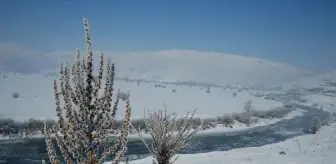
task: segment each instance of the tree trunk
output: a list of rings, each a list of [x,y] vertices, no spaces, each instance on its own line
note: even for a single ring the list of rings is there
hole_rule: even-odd
[[[89,157],[89,164],[95,164],[94,155],[92,148],[92,146],[89,151],[89,155],[88,153]],[[93,134],[89,133],[89,143],[92,144],[92,139],[93,141],[92,135]]]
[[[94,160],[93,151],[94,150],[90,150],[89,153],[89,164],[95,164]]]
[[[170,164],[170,155],[168,150],[164,148],[162,149],[161,150],[157,158],[157,164]]]

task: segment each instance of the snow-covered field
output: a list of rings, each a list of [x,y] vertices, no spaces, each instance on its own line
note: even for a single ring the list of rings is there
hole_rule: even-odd
[[[215,152],[206,153],[198,154],[178,155],[179,157],[175,164],[224,164],[228,163],[233,164],[333,164],[336,160],[336,124],[332,124],[331,126],[323,127],[317,134],[313,135],[306,135],[297,137],[278,143],[267,145],[260,147],[253,147],[230,150],[231,151]],[[153,157],[148,157],[143,159],[130,161],[130,163],[135,164],[146,164],[151,163]]]
[[[165,88],[159,87],[155,87],[155,83],[142,83],[139,85],[135,82],[116,81],[115,87],[120,89],[123,92],[130,91],[131,95],[132,114],[132,118],[144,117],[144,109],[154,110],[153,109],[163,108],[165,103],[170,112],[176,112],[182,115],[197,108],[196,115],[202,117],[218,116],[223,114],[238,113],[244,111],[244,103],[250,100],[252,101],[252,106],[257,110],[267,110],[282,106],[282,103],[272,100],[266,100],[261,97],[256,97],[244,90],[239,92],[235,89],[226,89],[225,91],[221,88],[210,88],[210,93],[206,93],[207,87],[194,86],[190,88],[189,86],[179,86],[172,84],[166,85]],[[49,118],[53,118],[56,116],[55,109],[55,105],[52,84],[52,80],[58,77],[45,76],[40,74],[36,74],[22,75],[18,74],[16,75],[8,76],[0,81],[1,86],[0,99],[1,104],[0,113],[7,117],[19,120],[24,120],[30,118],[42,119]],[[120,109],[117,114],[120,118],[123,114],[123,103],[120,103]],[[15,99],[11,97],[14,92],[18,92],[21,98]],[[237,96],[232,96],[235,91]],[[171,91],[175,88],[175,92]]]
[[[309,95],[303,96],[302,98],[308,102],[304,103],[305,104],[312,106],[317,106],[315,107],[320,108],[326,111],[331,112],[331,113],[336,112],[336,97],[327,96],[325,95],[315,94],[311,94]]]

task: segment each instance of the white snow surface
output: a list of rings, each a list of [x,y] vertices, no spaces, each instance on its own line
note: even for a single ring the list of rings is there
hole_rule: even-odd
[[[301,97],[305,100],[307,100],[307,102],[303,104],[305,104],[311,106],[318,105],[316,106],[326,111],[327,111],[331,113],[336,112],[336,97],[329,96],[317,94],[312,94]]]
[[[176,112],[182,115],[197,108],[196,117],[204,117],[215,116],[243,111],[244,103],[251,99],[252,105],[256,110],[268,110],[283,105],[279,102],[255,97],[247,91],[239,92],[233,89],[224,90],[220,88],[211,88],[211,93],[206,93],[206,88],[197,87],[179,86],[172,84],[166,86],[166,88],[154,87],[155,83],[142,83],[138,86],[136,82],[131,83],[123,81],[116,81],[115,88],[120,88],[122,92],[130,92],[131,96],[132,118],[143,117],[145,108],[151,110],[161,108],[166,104],[167,108],[170,112]],[[0,104],[1,102],[0,113],[5,117],[14,118],[18,120],[25,120],[29,118],[42,119],[55,119],[55,103],[53,91],[53,80],[58,77],[52,76],[45,76],[41,74],[27,74],[29,75],[16,74],[1,79],[0,84]],[[124,103],[120,103],[119,109],[116,117],[121,118],[124,114]],[[12,98],[13,92],[19,92],[20,98],[16,99]],[[233,97],[233,92],[238,92],[237,96]],[[176,89],[176,92],[172,92],[172,89]]]
[[[224,164],[228,163],[233,164],[299,164],[333,164],[336,160],[336,123],[329,126],[323,127],[316,135],[305,135],[289,139],[282,142],[267,145],[259,147],[251,147],[229,150],[231,151],[219,151],[207,153],[193,154],[187,154],[179,155],[178,153],[179,158],[174,164]],[[150,156],[143,159],[130,161],[131,164],[150,164],[153,158]],[[278,154],[282,151],[286,153],[283,155]],[[111,162],[106,162],[107,164]]]

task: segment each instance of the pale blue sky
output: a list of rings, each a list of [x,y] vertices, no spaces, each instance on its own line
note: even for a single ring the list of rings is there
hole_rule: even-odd
[[[322,71],[336,69],[336,1],[330,0],[283,0],[279,1],[271,0],[221,0],[143,0],[94,0],[1,0],[0,5],[0,42],[14,44],[25,48],[48,52],[64,50],[74,50],[79,47],[83,47],[84,40],[82,25],[82,17],[87,17],[91,26],[94,48],[99,49],[119,51],[133,51],[179,49],[210,51],[236,54],[261,58],[288,63],[299,67]]]

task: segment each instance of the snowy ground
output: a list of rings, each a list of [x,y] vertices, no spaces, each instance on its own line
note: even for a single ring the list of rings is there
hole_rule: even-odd
[[[301,97],[308,102],[304,103],[302,104],[304,104],[312,106],[315,106],[331,113],[336,112],[336,97],[327,96],[325,95],[315,94],[311,94],[309,95]]]
[[[304,164],[333,164],[336,160],[336,124],[332,124],[331,126],[327,126],[322,128],[316,135],[306,135],[293,138],[279,143],[267,145],[260,147],[253,147],[230,150],[231,151],[216,152],[204,153],[200,154],[184,155],[179,155],[179,158],[176,162],[176,164],[223,164],[227,163],[234,164]],[[151,163],[153,157],[148,157],[143,159],[138,160],[130,161],[131,164],[146,164]],[[282,150],[285,154],[281,155]]]
[[[235,89],[228,89],[224,90],[220,88],[210,88],[210,93],[206,93],[207,88],[198,86],[194,86],[190,88],[187,86],[168,85],[164,88],[160,87],[155,87],[155,83],[142,83],[139,85],[135,82],[116,81],[115,87],[120,88],[122,92],[130,91],[131,95],[132,114],[132,118],[143,117],[145,108],[150,110],[154,109],[163,108],[165,103],[170,112],[176,112],[182,115],[197,108],[196,115],[201,117],[216,116],[224,114],[239,113],[243,111],[244,103],[250,100],[252,101],[252,106],[257,110],[268,110],[273,108],[282,106],[282,103],[271,100],[266,100],[260,97],[256,97],[252,95],[247,91],[243,91],[239,92]],[[56,118],[55,105],[52,84],[52,80],[57,77],[54,77],[37,74],[21,75],[17,74],[17,75],[8,76],[0,81],[1,86],[0,99],[1,104],[0,113],[5,117],[14,118],[18,120],[24,120],[30,118],[42,119],[51,118]],[[120,109],[117,114],[118,117],[123,116],[124,112],[123,103],[120,103]],[[17,92],[20,94],[20,98],[16,99],[12,98],[13,92]],[[233,92],[237,92],[237,96],[233,97]],[[175,88],[176,92],[171,91]]]

